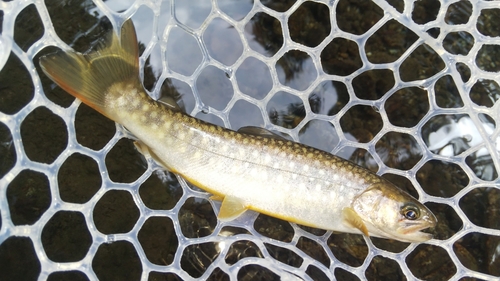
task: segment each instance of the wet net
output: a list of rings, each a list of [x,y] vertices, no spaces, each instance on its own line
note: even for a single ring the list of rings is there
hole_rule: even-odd
[[[0,2],[1,33],[0,38],[0,280],[243,280],[491,280],[500,277],[500,235],[499,130],[495,123],[499,120],[500,12],[499,1],[375,0],[297,1],[241,0],[184,1],[17,0]],[[132,138],[125,130],[65,93],[42,74],[37,61],[41,55],[70,47],[82,53],[129,16],[134,22],[140,42],[141,79],[153,98],[173,97],[186,112],[203,120],[234,129],[250,125],[264,127],[296,141],[331,152],[379,173],[425,203],[439,219],[432,241],[415,244],[312,229],[251,212],[231,222],[219,222],[216,217],[220,204],[207,199],[211,196],[160,168],[154,161],[143,157],[134,147]]]

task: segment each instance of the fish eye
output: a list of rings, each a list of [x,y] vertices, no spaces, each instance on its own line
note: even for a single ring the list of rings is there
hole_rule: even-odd
[[[414,220],[418,219],[420,215],[419,210],[414,204],[408,204],[404,206],[403,206],[401,210],[401,214],[407,219],[410,220]]]

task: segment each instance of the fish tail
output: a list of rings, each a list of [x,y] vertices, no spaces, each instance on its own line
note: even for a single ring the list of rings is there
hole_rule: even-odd
[[[84,54],[72,51],[65,52],[61,51],[44,56],[40,58],[40,66],[44,73],[59,86],[72,95],[81,100],[86,104],[110,118],[113,119],[106,110],[106,96],[109,92],[109,88],[116,83],[124,82],[142,87],[139,78],[138,45],[134,26],[131,20],[126,20],[122,26],[120,34],[120,38],[113,30],[108,33],[104,40],[99,43],[94,50]]]

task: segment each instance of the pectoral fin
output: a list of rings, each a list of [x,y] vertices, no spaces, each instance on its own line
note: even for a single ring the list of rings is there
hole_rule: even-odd
[[[342,212],[344,221],[346,224],[359,230],[364,234],[369,237],[368,231],[365,224],[364,223],[357,213],[351,208],[349,207],[345,207],[347,208],[343,208]]]
[[[229,196],[225,196],[222,202],[222,204],[219,212],[218,217],[221,221],[228,221],[232,220],[236,218],[240,215],[247,210],[247,208],[242,200]]]

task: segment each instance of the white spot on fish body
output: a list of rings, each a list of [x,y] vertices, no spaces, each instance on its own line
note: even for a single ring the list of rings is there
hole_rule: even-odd
[[[296,173],[294,173],[292,175],[292,179],[294,180],[298,178],[296,177],[298,177]]]
[[[252,156],[256,158],[260,155],[259,154],[257,150],[255,150],[252,152]]]
[[[269,163],[271,162],[272,158],[269,154],[266,154],[264,158],[264,163],[268,164]]]
[[[295,163],[294,162],[290,162],[289,165],[290,169],[294,169],[295,167]]]
[[[187,146],[185,145],[180,145],[179,150],[179,152],[184,153],[186,152],[187,148]],[[212,160],[212,159],[213,158],[209,159]]]
[[[148,103],[144,103],[142,107],[142,110],[146,112],[149,110],[150,106]]]
[[[132,114],[130,116],[132,120],[137,121],[139,117],[139,116],[136,112],[132,112]]]
[[[306,172],[309,170],[309,165],[304,165],[303,167],[303,171]]]

